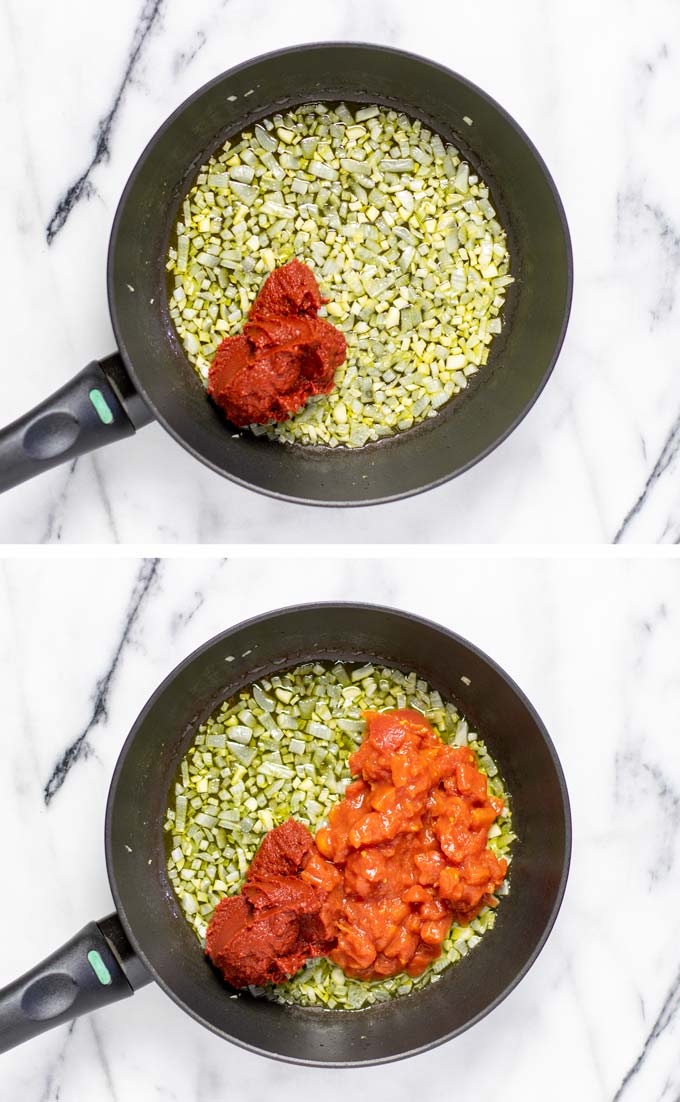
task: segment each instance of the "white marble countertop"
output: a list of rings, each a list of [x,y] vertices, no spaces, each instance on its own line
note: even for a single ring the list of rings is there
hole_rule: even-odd
[[[352,598],[393,605],[431,617],[471,639],[498,660],[529,695],[553,736],[570,788],[574,827],[573,866],[561,915],[539,961],[501,1007],[456,1041],[400,1064],[350,1071],[305,1069],[276,1063],[229,1045],[196,1025],[155,986],[5,1054],[0,1061],[0,1096],[8,1102],[94,1102],[276,1098],[280,1102],[385,1098],[402,1102],[424,1092],[431,1098],[628,1102],[669,1102],[680,1095],[680,965],[676,907],[680,888],[680,758],[676,747],[680,694],[677,647],[680,624],[680,563],[664,560],[651,564],[617,557],[599,561],[429,561],[418,568],[400,561],[290,559],[283,592],[280,561],[84,560],[5,562],[0,568],[0,690],[2,729],[3,906],[0,912],[0,985],[15,977],[85,924],[112,910],[103,854],[104,805],[115,761],[135,716],[162,678],[191,650],[227,625],[284,603]]]
[[[7,0],[0,15],[0,127],[5,145],[1,183],[4,264],[0,267],[0,298],[5,338],[5,369],[0,376],[0,419],[6,423],[54,390],[92,358],[107,355],[114,347],[105,294],[106,248],[113,215],[124,182],[148,138],[179,103],[208,79],[250,55],[304,40],[357,39],[395,45],[431,56],[477,82],[509,109],[536,143],[557,181],[571,225],[577,282],[571,325],[556,371],[537,405],[515,433],[483,463],[448,485],[407,502],[343,512],[342,537],[349,542],[543,542],[676,541],[680,538],[678,455],[680,448],[680,375],[677,370],[677,289],[680,270],[680,196],[676,184],[680,155],[677,99],[680,10],[673,0],[606,0],[590,5],[547,5],[537,0],[492,0],[464,16],[450,0],[325,0],[191,0],[120,0],[114,5]],[[7,493],[0,504],[0,541],[296,542],[312,533],[316,542],[336,541],[338,512],[288,505],[247,492],[199,465],[155,424],[127,440]]]

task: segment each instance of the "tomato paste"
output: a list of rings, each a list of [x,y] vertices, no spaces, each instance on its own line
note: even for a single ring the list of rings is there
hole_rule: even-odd
[[[326,929],[320,916],[321,907],[327,896],[324,890],[303,880],[299,875],[315,847],[313,838],[305,826],[291,819],[267,834],[249,868],[241,894],[222,899],[215,910],[206,934],[206,952],[227,981],[236,987],[283,982],[300,969],[308,958],[324,955],[334,942],[333,932]]]
[[[310,396],[333,390],[335,372],[347,355],[344,335],[329,322],[317,316],[319,307],[328,301],[322,298],[313,273],[305,264],[295,259],[270,273],[250,310],[242,333],[225,338],[217,349],[209,371],[208,392],[230,420],[239,427],[284,420],[303,407]]]
[[[316,844],[304,826],[291,820],[267,834],[249,869],[242,894],[221,901],[208,928],[206,952],[234,986],[284,982],[311,956],[327,955],[349,975],[366,980],[380,979],[404,971],[416,977],[438,956],[453,921],[467,925],[485,905],[496,905],[493,893],[505,877],[508,863],[487,849],[488,830],[503,808],[503,801],[488,794],[486,776],[480,772],[470,748],[446,746],[420,712],[404,709],[380,713],[366,712],[367,730],[361,746],[349,759],[350,771],[359,778],[348,786],[345,797],[330,812],[328,826],[317,831]]]

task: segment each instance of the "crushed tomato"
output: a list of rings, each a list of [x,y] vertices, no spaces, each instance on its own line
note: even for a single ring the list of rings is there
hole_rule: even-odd
[[[502,809],[503,801],[487,794],[487,777],[478,770],[472,750],[445,745],[421,713],[406,709],[380,713],[365,713],[367,731],[362,746],[349,758],[350,771],[360,777],[348,787],[345,797],[329,814],[329,826],[316,832],[317,851],[342,872],[342,882],[331,890],[322,911],[325,925],[337,928],[337,944],[328,955],[350,976],[366,979],[382,978],[404,971],[416,977],[441,953],[441,946],[454,920],[466,924],[474,918],[503,880],[508,866],[487,848],[488,830]],[[305,879],[314,874],[315,861],[313,853],[302,875]]]

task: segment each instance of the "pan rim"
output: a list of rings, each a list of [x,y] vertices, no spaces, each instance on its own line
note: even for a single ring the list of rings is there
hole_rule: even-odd
[[[211,78],[179,104],[149,139],[130,173],[117,205],[109,240],[107,259],[107,294],[109,311],[118,351],[139,395],[156,421],[194,458],[213,471],[243,488],[280,501],[320,508],[364,508],[403,500],[436,488],[465,473],[488,456],[512,434],[537,402],[552,375],[565,339],[572,307],[574,269],[572,244],[564,206],[552,175],[535,145],[514,117],[484,89],[449,67],[422,55],[380,44],[361,41],[332,40],[306,42],[256,55]],[[224,468],[206,456],[176,430],[167,417],[159,412],[139,377],[122,338],[113,268],[118,236],[130,193],[150,153],[162,136],[188,107],[209,90],[255,64],[307,50],[357,48],[380,52],[422,63],[459,82],[489,103],[515,132],[531,154],[546,181],[558,216],[565,248],[565,268],[566,290],[561,323],[554,346],[539,383],[520,412],[490,443],[473,457],[453,470],[418,487],[368,499],[319,500],[266,488]]]
[[[458,633],[428,618],[398,608],[361,602],[326,601],[284,606],[246,619],[215,635],[194,650],[173,668],[156,689],[138,714],[120,751],[109,787],[105,817],[105,854],[108,879],[118,917],[134,951],[154,982],[189,1016],[222,1039],[263,1057],[306,1067],[343,1068],[375,1066],[390,1063],[426,1052],[450,1041],[481,1021],[505,1000],[527,974],[544,948],[556,921],[564,899],[569,874],[572,848],[572,824],[571,807],[564,772],[554,744],[539,714],[527,696],[507,672],[483,650]],[[328,1061],[287,1056],[243,1041],[221,1030],[182,1000],[149,961],[128,921],[113,869],[112,822],[118,784],[128,752],[147,715],[178,674],[209,649],[242,629],[251,628],[280,616],[310,611],[321,612],[330,609],[339,609],[396,615],[434,630],[461,644],[490,667],[506,684],[527,710],[541,735],[555,772],[561,799],[564,824],[564,845],[561,874],[554,902],[542,932],[526,962],[504,989],[482,1010],[463,1025],[423,1045],[376,1059],[341,1061]]]

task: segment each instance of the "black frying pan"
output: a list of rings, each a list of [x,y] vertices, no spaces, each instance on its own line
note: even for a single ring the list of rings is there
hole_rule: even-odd
[[[285,609],[242,623],[204,644],[175,669],[153,695],[132,728],[117,763],[107,805],[105,837],[108,872],[117,913],[87,926],[51,957],[0,992],[0,1052],[89,1010],[131,994],[153,978],[181,1008],[218,1035],[260,1054],[309,1065],[347,1066],[385,1062],[426,1050],[464,1031],[497,1005],[524,976],[545,943],[560,906],[567,879],[571,842],[570,810],[563,774],[551,740],[533,707],[503,670],[473,645],[438,625],[402,612],[366,605],[326,604]],[[510,893],[499,905],[496,924],[474,952],[445,972],[440,982],[410,996],[364,1011],[332,1011],[286,1007],[242,993],[236,1000],[206,959],[178,904],[165,871],[166,850],[162,827],[170,785],[197,727],[220,701],[262,676],[310,659],[379,660],[421,674],[448,699],[454,700],[487,742],[511,793],[515,829],[519,836],[513,850]]]
[[[0,432],[0,490],[7,489],[51,467],[127,435],[155,418],[194,456],[219,473],[251,489],[301,503],[323,505],[373,504],[407,496],[444,482],[484,457],[516,427],[539,395],[555,363],[565,332],[571,302],[572,270],[570,242],[562,205],[546,166],[524,132],[500,106],[472,83],[427,59],[380,46],[328,43],[297,47],[265,55],[226,72],[195,93],[161,127],[140,157],[121,198],[111,234],[108,267],[109,306],[119,352],[89,366],[44,403]],[[263,116],[306,101],[340,100],[376,102],[406,111],[452,141],[483,174],[508,236],[516,283],[509,288],[504,332],[492,342],[489,363],[465,393],[445,406],[438,416],[397,436],[354,450],[283,444],[245,432],[236,436],[209,399],[186,357],[169,319],[164,262],[178,208],[198,169],[219,144]]]

